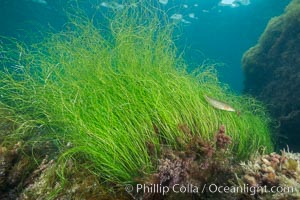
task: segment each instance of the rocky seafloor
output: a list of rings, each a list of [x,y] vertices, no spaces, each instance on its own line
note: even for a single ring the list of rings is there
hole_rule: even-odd
[[[214,141],[207,142],[198,136],[192,136],[187,125],[183,124],[177,126],[186,135],[190,135],[190,142],[182,142],[179,137],[177,142],[180,147],[175,149],[162,143],[159,159],[153,159],[152,163],[156,167],[152,174],[148,174],[131,181],[131,190],[126,192],[125,184],[112,183],[104,182],[98,175],[93,173],[79,161],[71,158],[62,163],[59,159],[59,151],[51,141],[36,141],[31,138],[16,139],[13,143],[7,142],[3,139],[13,127],[9,127],[9,123],[3,122],[4,126],[0,128],[0,200],[41,200],[48,199],[65,200],[128,199],[143,199],[147,200],[156,199],[242,199],[273,199],[277,200],[292,199],[300,199],[300,154],[291,152],[288,149],[271,153],[267,153],[260,149],[248,159],[241,161],[237,159],[233,151],[228,151],[227,146],[234,141],[226,134],[226,124],[216,131]],[[272,115],[278,122],[278,131],[289,138],[289,142],[294,149],[298,148],[300,106],[299,84],[300,42],[299,17],[300,0],[293,0],[282,16],[272,19],[257,45],[244,54],[243,63],[246,78],[245,85],[245,91],[255,96],[267,104]],[[155,184],[161,188],[177,188],[175,192],[170,191],[166,193],[149,191]],[[154,149],[154,144],[148,143],[147,147],[149,155],[155,154]],[[147,191],[137,190],[137,184],[142,184],[150,189]],[[190,185],[189,191],[177,192],[181,186],[186,189]],[[208,187],[217,185],[220,191],[215,191],[216,187]]]
[[[182,143],[182,147],[178,150],[162,145],[162,152],[159,160],[153,160],[157,165],[156,171],[149,175],[138,178],[132,183],[133,191],[125,192],[124,186],[112,183],[105,183],[95,174],[84,168],[80,168],[78,161],[70,159],[64,163],[64,171],[60,173],[61,162],[58,162],[51,144],[41,144],[35,148],[34,157],[32,150],[27,145],[25,141],[20,141],[13,145],[0,147],[0,200],[11,200],[16,199],[20,200],[47,199],[67,200],[76,199],[172,199],[300,199],[300,154],[283,151],[277,153],[265,154],[261,151],[254,155],[248,160],[241,162],[237,162],[233,152],[227,150],[227,146],[232,142],[230,137],[226,133],[225,126],[221,126],[215,134],[215,139],[210,142],[206,142],[197,136],[193,136],[188,143]],[[162,188],[177,188],[175,191],[171,190],[164,194],[160,191],[138,191],[135,184],[141,184],[150,188],[156,185]],[[188,135],[190,131],[186,125],[179,125],[179,129]],[[147,144],[150,155],[152,150],[151,144]],[[180,192],[180,187],[185,187],[186,191]],[[221,191],[215,191],[215,186],[219,187]]]

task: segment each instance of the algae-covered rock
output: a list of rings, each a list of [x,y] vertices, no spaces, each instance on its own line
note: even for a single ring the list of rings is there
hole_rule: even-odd
[[[130,196],[122,191],[116,191],[114,194],[112,191],[113,186],[108,187],[98,179],[97,175],[91,173],[87,170],[82,168],[77,170],[73,161],[69,160],[66,162],[65,169],[65,175],[66,180],[64,181],[57,176],[57,165],[54,160],[50,160],[47,158],[45,158],[40,165],[32,174],[30,180],[31,181],[23,190],[19,195],[18,200],[30,200],[34,199],[41,200],[46,199],[69,200],[91,200],[95,199],[112,200],[129,200]]]
[[[287,7],[284,13],[280,16],[271,19],[268,25],[259,40],[258,44],[248,50],[244,55],[242,60],[245,76],[245,91],[257,97],[268,105],[272,114],[278,121],[278,127],[280,134],[289,137],[287,142],[292,149],[300,149],[296,145],[296,141],[299,141],[300,137],[300,89],[300,0],[293,0]]]
[[[248,195],[253,197],[255,196],[261,199],[272,199],[276,200],[283,199],[300,199],[300,192],[300,156],[299,154],[283,151],[282,151],[281,155],[274,153],[263,155],[254,156],[251,160],[241,163],[241,173],[238,178],[239,185],[241,186],[247,184],[248,188],[252,187],[252,192],[248,191]],[[247,196],[247,192],[242,195]]]
[[[186,200],[191,199],[233,199],[236,194],[228,194],[211,192],[206,186],[212,184],[223,186],[232,186],[231,181],[235,179],[234,173],[237,168],[232,158],[232,153],[228,150],[228,146],[231,142],[231,137],[227,135],[224,124],[223,124],[215,134],[215,140],[211,141],[204,141],[202,137],[197,136],[191,137],[190,141],[183,142],[181,150],[172,149],[169,147],[162,144],[160,159],[158,161],[157,172],[151,175],[144,180],[138,180],[138,183],[143,183],[145,188],[153,188],[158,185],[167,188],[169,192],[161,193],[162,192],[154,193],[147,189],[136,194],[129,192],[136,199],[153,200],[162,199],[171,200],[175,199],[178,200],[182,199]],[[192,134],[192,132],[187,125],[181,124],[177,127],[187,134]],[[199,191],[201,187],[203,190]],[[137,191],[136,189],[132,191]]]

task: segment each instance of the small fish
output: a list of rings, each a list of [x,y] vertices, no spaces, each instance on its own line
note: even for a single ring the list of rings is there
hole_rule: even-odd
[[[246,6],[250,4],[250,0],[235,0],[235,3],[240,3],[238,4],[245,5]]]
[[[236,110],[232,107],[229,105],[225,103],[212,98],[205,95],[204,96],[205,98],[208,103],[215,108],[220,109],[218,110],[223,110],[231,112],[235,112]]]
[[[183,19],[183,15],[181,14],[180,14],[177,13],[173,14],[170,18],[174,20],[182,20]]]
[[[164,5],[168,4],[168,0],[159,0],[159,4],[160,3]]]
[[[183,19],[181,19],[181,22],[186,24],[190,24],[191,22],[187,20]]]
[[[194,19],[198,19],[195,15],[194,13],[190,13],[189,15],[188,13],[189,18]]]
[[[42,4],[47,5],[47,1],[45,0],[32,0],[32,2]]]
[[[125,7],[121,4],[119,4],[115,2],[102,2],[100,5],[100,6],[105,7],[111,9],[120,10],[124,8]]]

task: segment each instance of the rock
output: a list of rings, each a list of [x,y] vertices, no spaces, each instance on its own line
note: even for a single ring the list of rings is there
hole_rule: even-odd
[[[289,138],[283,145],[285,149],[287,143],[292,150],[296,151],[300,150],[300,146],[296,143],[300,140],[300,84],[300,0],[293,0],[286,8],[284,13],[280,16],[271,19],[259,40],[258,44],[248,50],[244,55],[242,61],[245,78],[245,92],[249,93],[266,103],[272,115],[278,122],[277,130],[281,135]]]
[[[5,147],[0,146],[0,193],[2,189],[3,190],[7,190],[5,189],[9,186],[9,182],[7,178],[8,174],[15,162],[14,162],[17,156],[17,155],[14,150],[9,150]]]

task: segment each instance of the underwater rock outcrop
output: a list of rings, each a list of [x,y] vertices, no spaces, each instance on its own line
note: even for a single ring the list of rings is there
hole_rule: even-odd
[[[278,129],[281,135],[288,137],[288,141],[281,145],[286,145],[286,143],[294,150],[300,150],[299,145],[295,144],[300,140],[300,89],[300,15],[300,0],[293,0],[287,7],[282,15],[271,19],[268,25],[259,40],[258,44],[248,50],[244,55],[242,60],[245,76],[245,91],[257,97],[268,105],[269,109],[278,122]]]

